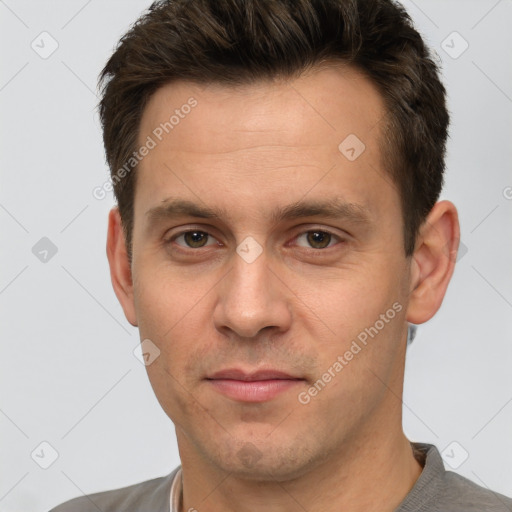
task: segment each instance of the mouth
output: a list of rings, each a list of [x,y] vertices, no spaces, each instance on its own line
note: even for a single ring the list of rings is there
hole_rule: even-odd
[[[269,369],[252,372],[245,372],[239,369],[228,369],[217,372],[206,378],[206,380],[213,388],[216,391],[230,399],[241,402],[248,402],[257,403],[269,401],[278,395],[290,390],[304,382],[305,379],[294,376],[278,370]]]

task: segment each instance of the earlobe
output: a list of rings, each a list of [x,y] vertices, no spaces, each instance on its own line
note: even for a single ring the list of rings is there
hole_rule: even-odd
[[[117,297],[122,307],[128,322],[134,326],[138,326],[137,322],[134,303],[132,272],[127,253],[125,239],[118,207],[113,207],[109,213],[106,250],[109,263],[112,284]]]
[[[406,319],[413,324],[421,324],[433,317],[441,305],[454,270],[459,241],[460,231],[457,211],[454,205],[448,201],[442,201],[435,204],[421,228],[418,238],[417,246],[412,257],[409,302]]]

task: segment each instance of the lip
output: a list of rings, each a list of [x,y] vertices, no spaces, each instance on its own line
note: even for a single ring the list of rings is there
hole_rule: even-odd
[[[243,402],[250,402],[255,403],[268,401],[274,398],[278,395],[300,384],[304,379],[296,377],[278,370],[268,369],[263,369],[252,372],[245,372],[239,369],[226,369],[213,374],[206,379],[216,391],[233,400]]]
[[[298,378],[281,371],[272,369],[262,369],[250,372],[245,372],[240,369],[232,368],[234,369],[227,369],[216,372],[207,378],[209,379],[215,380],[220,379],[229,379],[249,382],[253,381],[274,380],[296,380]]]

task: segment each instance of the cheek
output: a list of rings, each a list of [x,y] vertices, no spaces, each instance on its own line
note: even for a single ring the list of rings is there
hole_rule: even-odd
[[[146,369],[151,385],[160,404],[173,421],[179,424],[183,423],[185,417],[201,414],[201,406],[195,400],[191,400],[191,392],[198,374],[197,365],[189,365],[191,357],[195,362],[202,357],[196,353],[206,347],[197,347],[206,338],[204,330],[210,317],[206,312],[209,286],[205,289],[187,285],[183,277],[179,278],[177,274],[161,271],[139,272],[138,286],[134,289],[141,341],[148,338],[160,351],[158,356]]]
[[[351,278],[324,280],[321,293],[310,293],[305,301],[323,322],[315,322],[316,327],[311,340],[316,345],[319,356],[319,364],[317,368],[317,379],[330,380],[329,371],[336,376],[329,382],[325,400],[330,395],[344,405],[344,412],[347,403],[354,405],[354,411],[359,411],[361,403],[374,404],[386,389],[382,382],[388,382],[392,374],[396,371],[396,363],[400,358],[405,322],[406,306],[398,271],[391,271],[391,266],[372,272],[375,267],[370,265],[365,269],[352,273]]]
[[[329,340],[316,341],[320,358],[317,368],[317,381],[313,385],[322,389],[314,400],[318,415],[332,418],[333,425],[338,425],[341,430],[344,425],[360,421],[374,409],[382,401],[398,372],[402,355],[406,307],[402,303],[398,289],[391,283],[387,286],[373,286],[363,280],[353,285],[346,282],[330,289],[315,303],[319,315],[334,333],[329,333]],[[332,403],[340,404],[338,408],[333,409]]]
[[[339,277],[333,277],[320,281],[316,280],[316,286],[312,288],[311,281],[303,282],[302,287],[303,293],[301,297],[304,303],[308,305],[325,327],[326,336],[341,343],[354,339],[361,332],[378,322],[378,327],[382,327],[380,320],[382,314],[388,331],[388,325],[400,323],[401,317],[398,313],[405,308],[403,303],[404,299],[399,280],[387,270],[386,273],[377,271],[373,268],[368,267],[356,270]],[[398,304],[393,308],[394,303]]]
[[[141,271],[138,276],[137,285],[134,290],[136,308],[140,319],[139,328],[142,337],[154,336],[158,339],[164,340],[175,337],[175,333],[185,328],[193,328],[206,303],[205,299],[210,287],[206,279],[192,281],[181,276],[175,270],[171,271],[164,268],[155,268],[150,271]]]

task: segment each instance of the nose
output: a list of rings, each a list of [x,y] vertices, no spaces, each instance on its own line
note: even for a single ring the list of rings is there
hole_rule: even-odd
[[[284,332],[290,328],[292,315],[290,297],[291,293],[270,266],[264,251],[256,260],[249,263],[236,253],[233,258],[233,266],[218,286],[218,295],[213,318],[216,329],[226,335],[242,338],[256,338],[260,332],[264,330],[277,332]]]

